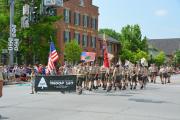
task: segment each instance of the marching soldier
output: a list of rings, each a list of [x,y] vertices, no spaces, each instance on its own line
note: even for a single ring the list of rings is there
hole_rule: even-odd
[[[159,74],[161,82],[161,84],[164,84],[163,77],[163,73],[164,69],[163,66],[160,66]]]
[[[106,68],[103,66],[101,66],[100,71],[100,77],[101,81],[100,79],[101,83],[101,87],[103,87],[103,90],[106,90],[106,74],[107,68]]]
[[[94,82],[94,89],[98,89],[99,83],[99,75],[100,69],[97,63],[96,63],[95,67],[95,71]]]
[[[82,94],[82,84],[85,79],[84,77],[83,70],[83,64],[81,63],[77,68],[76,72],[77,76],[77,80],[76,84],[77,86],[77,90],[78,94]]]
[[[113,83],[112,77],[113,75],[114,66],[111,66],[111,67],[107,69],[106,75],[107,83],[107,92],[111,91]]]
[[[157,71],[157,66],[156,68],[155,64],[151,64],[151,66],[149,68],[150,75],[151,83],[154,83],[152,82],[156,83],[156,79]]]
[[[130,89],[133,90],[131,89],[136,89],[137,83],[137,67],[134,65],[133,65],[131,73],[131,75],[130,79],[131,77],[130,82]],[[133,88],[133,84],[134,82],[134,86]]]
[[[142,68],[142,81],[140,89],[142,89],[146,87],[146,83],[148,82],[148,70],[144,65]]]
[[[114,69],[113,74],[113,83],[114,89],[115,91],[117,86],[118,87],[120,91],[122,87],[121,83],[122,77],[122,70],[121,65],[119,65],[117,64]]]
[[[168,83],[167,82],[168,74],[167,67],[165,65],[163,68],[163,76],[164,84]]]
[[[169,66],[167,67],[168,77],[168,82],[166,83],[170,83],[170,79],[173,71],[171,66]]]
[[[122,85],[122,87],[123,85],[122,90],[126,90],[126,87],[128,87],[128,84],[131,80],[131,70],[129,66],[125,66],[124,71],[124,75],[123,79],[122,83],[123,81]]]

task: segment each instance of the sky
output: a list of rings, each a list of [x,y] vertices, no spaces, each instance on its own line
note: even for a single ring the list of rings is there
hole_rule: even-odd
[[[120,32],[122,28],[128,24],[132,25],[135,24],[139,24],[141,28],[142,34],[143,36],[147,36],[149,39],[153,39],[174,38],[180,38],[180,0],[93,0],[93,4],[99,7],[99,14],[100,12],[99,21],[99,28],[109,28],[114,30],[118,32]]]

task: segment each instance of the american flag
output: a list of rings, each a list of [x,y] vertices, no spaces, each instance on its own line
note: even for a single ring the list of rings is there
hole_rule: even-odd
[[[95,60],[96,53],[92,52],[82,52],[81,55],[81,60],[85,61],[86,62],[96,61]]]
[[[59,57],[57,51],[56,50],[53,42],[51,42],[50,47],[50,51],[48,60],[48,64],[46,73],[50,73],[51,71],[55,69],[54,61],[55,63],[57,61]]]
[[[59,57],[57,51],[56,50],[53,42],[51,42],[50,47],[50,56],[52,61],[55,62],[57,61]]]

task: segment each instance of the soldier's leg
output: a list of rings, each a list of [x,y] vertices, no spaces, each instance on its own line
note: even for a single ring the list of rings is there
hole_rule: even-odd
[[[166,83],[170,83],[171,73],[168,73],[168,82]]]

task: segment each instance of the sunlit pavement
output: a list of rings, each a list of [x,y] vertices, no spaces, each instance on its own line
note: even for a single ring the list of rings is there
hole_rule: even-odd
[[[129,90],[123,91],[112,91],[108,93],[102,90],[94,91],[90,92],[85,90],[82,95],[78,95],[75,93],[67,93],[63,94],[59,92],[49,92],[44,93],[30,94],[31,89],[29,84],[13,85],[4,87],[4,96],[0,100],[0,113],[2,120],[180,120],[180,75],[175,75],[172,79],[172,84],[161,85],[159,80],[156,84],[149,83],[144,91],[139,89],[133,91]]]

